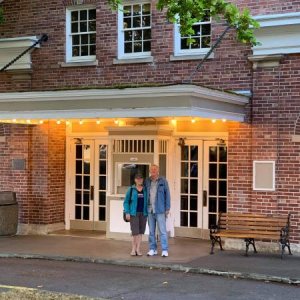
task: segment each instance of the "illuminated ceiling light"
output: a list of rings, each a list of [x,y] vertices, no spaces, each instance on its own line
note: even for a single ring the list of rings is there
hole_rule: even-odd
[[[15,123],[18,121],[15,119],[13,119],[12,122]]]
[[[100,120],[97,120],[96,123],[98,125],[101,123]]]
[[[60,125],[62,123],[60,122],[62,121],[58,120],[57,119],[56,124]]]
[[[172,125],[176,125],[177,121],[176,119],[172,119],[171,121]]]
[[[217,120],[216,119],[212,119],[211,121],[212,123],[216,123]]]
[[[222,119],[222,121],[224,124],[227,120],[226,119]]]
[[[80,120],[79,123],[81,125],[83,125],[83,120]]]
[[[118,125],[120,121],[118,120],[114,120],[114,122],[117,126]]]
[[[68,119],[66,122],[66,125],[70,125],[70,121]]]
[[[27,118],[26,123],[30,124],[32,122],[30,121],[32,120],[28,119]]]
[[[39,124],[44,124],[44,122],[45,121],[41,120],[40,119]]]
[[[191,122],[194,124],[196,121],[196,119],[192,119]]]

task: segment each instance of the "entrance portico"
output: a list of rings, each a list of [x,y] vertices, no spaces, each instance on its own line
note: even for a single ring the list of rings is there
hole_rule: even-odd
[[[189,85],[139,88],[19,93],[0,94],[0,118],[5,122],[35,124],[49,120],[56,121],[57,125],[66,127],[66,146],[65,229],[105,230],[108,237],[119,238],[128,237],[129,226],[122,221],[122,202],[126,188],[131,184],[131,178],[137,170],[143,172],[147,177],[149,166],[154,163],[160,165],[160,173],[168,179],[172,197],[170,230],[179,236],[207,238],[209,225],[216,223],[218,211],[227,211],[227,159],[228,133],[230,125],[244,120],[244,108],[248,101],[247,97],[230,93]]]

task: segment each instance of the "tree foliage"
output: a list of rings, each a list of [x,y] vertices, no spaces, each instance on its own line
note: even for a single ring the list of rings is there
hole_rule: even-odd
[[[173,23],[180,23],[180,31],[182,35],[187,36],[191,35],[194,33],[192,25],[205,17],[209,11],[212,18],[218,20],[222,18],[226,21],[227,25],[236,29],[238,40],[243,43],[249,43],[253,45],[258,44],[254,35],[253,29],[260,27],[259,25],[251,16],[249,9],[245,9],[241,12],[236,5],[224,0],[157,0],[157,9],[161,11],[166,10],[166,16],[169,21]],[[122,0],[108,0],[111,7],[116,10],[122,4]]]

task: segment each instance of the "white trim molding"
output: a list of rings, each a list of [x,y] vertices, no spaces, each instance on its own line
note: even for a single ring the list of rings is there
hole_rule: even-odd
[[[39,39],[35,36],[27,36],[29,37],[24,37],[8,38],[0,39],[0,69],[10,62],[19,55],[25,50],[32,45]],[[6,70],[31,70],[31,54],[32,50],[28,52],[24,55]],[[39,48],[40,46],[38,43],[34,48]]]
[[[261,44],[253,47],[253,56],[275,55],[279,54],[283,54],[300,53],[300,12],[293,13],[282,14],[264,15],[256,16],[253,18],[260,23],[260,28],[255,29],[255,35],[257,39]]]
[[[116,118],[121,117],[125,118],[134,117],[174,117],[178,116],[210,118],[233,120],[234,121],[244,121],[245,112],[244,109],[249,100],[248,97],[228,92],[221,91],[193,85],[171,85],[173,86],[150,87],[115,89],[101,89],[62,91],[28,92],[18,93],[0,93],[0,119],[22,119],[26,118],[37,119],[43,118],[47,119],[66,118]]]

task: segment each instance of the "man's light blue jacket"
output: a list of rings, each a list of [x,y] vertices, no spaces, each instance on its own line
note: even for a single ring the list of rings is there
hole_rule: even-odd
[[[168,184],[167,180],[163,177],[158,177],[157,187],[157,191],[155,205],[155,213],[160,214],[164,214],[165,212],[170,210],[170,193]],[[147,177],[144,184],[146,188],[147,192],[147,198],[149,202],[150,200],[150,195],[151,179]]]

